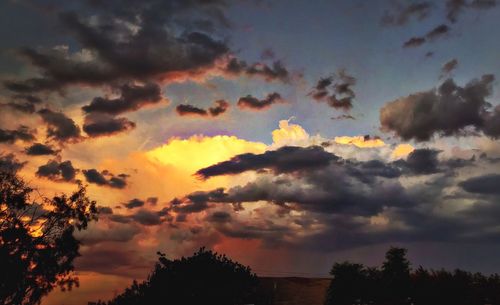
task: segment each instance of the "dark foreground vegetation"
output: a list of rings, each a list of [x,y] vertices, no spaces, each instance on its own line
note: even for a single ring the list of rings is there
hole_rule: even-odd
[[[361,264],[347,262],[334,264],[330,273],[333,277],[327,293],[325,305],[362,305],[366,304],[383,305],[482,305],[490,304],[495,305],[500,304],[500,276],[496,274],[488,276],[478,273],[474,273],[458,270],[451,272],[444,270],[427,270],[421,267],[414,270],[410,270],[410,263],[406,257],[406,250],[401,248],[391,248],[386,254],[386,260],[380,268],[368,268]]]
[[[74,236],[74,231],[85,229],[90,221],[96,219],[97,211],[95,202],[89,200],[86,195],[85,188],[80,186],[78,190],[69,196],[65,195],[48,198],[41,195],[11,172],[0,171],[0,305],[23,305],[38,304],[42,297],[58,286],[64,290],[78,285],[78,280],[72,273],[74,259],[79,256],[79,242]]]
[[[156,265],[154,270],[147,280],[139,284],[135,282],[121,294],[107,302],[90,302],[89,305],[133,305],[146,304],[150,305],[171,304],[184,304],[189,305],[193,304],[224,305],[250,304],[258,302],[258,280],[256,275],[251,272],[250,268],[244,266],[231,260],[224,256],[202,248],[191,257],[172,260],[167,259],[164,255],[160,253],[159,261]]]

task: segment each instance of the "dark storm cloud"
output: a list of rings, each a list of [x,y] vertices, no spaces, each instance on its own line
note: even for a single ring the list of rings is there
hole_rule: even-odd
[[[51,145],[39,143],[35,143],[25,149],[25,153],[28,155],[38,156],[45,155],[56,155],[59,151],[53,148]]]
[[[218,211],[211,213],[207,218],[208,221],[214,223],[226,223],[231,221],[231,214],[228,213],[223,211]]]
[[[0,109],[3,108],[8,108],[8,109],[24,113],[30,114],[35,112],[35,106],[32,104],[28,102],[18,103],[20,102],[8,102],[10,103],[6,103],[0,104]]]
[[[10,153],[11,154],[6,154],[0,153],[0,172],[10,172],[15,173],[25,166],[24,165],[28,162],[22,162],[18,160],[14,154]]]
[[[171,210],[179,216],[177,221],[186,221],[188,213],[206,212],[222,205],[226,205],[267,201],[271,206],[259,208],[266,222],[241,221],[237,212],[229,218],[225,213],[214,217],[217,212],[210,211],[205,218],[223,235],[238,238],[259,239],[267,246],[280,244],[288,248],[312,249],[326,251],[391,242],[440,241],[456,241],[475,242],[500,240],[500,235],[490,230],[496,227],[500,210],[491,201],[485,201],[486,195],[498,195],[494,188],[499,182],[496,174],[472,178],[461,183],[457,170],[468,167],[464,172],[478,168],[477,159],[438,159],[439,151],[425,148],[417,149],[405,159],[392,162],[377,160],[364,161],[336,159],[314,167],[307,166],[293,172],[282,170],[262,171],[271,167],[260,160],[266,153],[254,156],[253,166],[242,166],[236,171],[253,170],[257,171],[257,179],[246,184],[226,189],[218,189],[211,192],[196,192],[173,201]],[[440,213],[435,207],[445,207],[450,199],[452,207],[464,192],[458,192],[456,196],[450,196],[446,189],[458,185],[469,193],[467,199],[477,199],[477,204],[462,207],[457,213]],[[291,220],[311,220],[322,228],[304,236],[299,235],[294,227],[277,225],[273,221],[274,217]],[[219,167],[235,160],[229,160],[212,166],[221,171],[212,175],[232,174],[234,170]],[[295,217],[287,211],[300,211],[300,217]],[[412,181],[403,184],[400,179]],[[294,159],[292,149],[290,159]],[[281,163],[274,160],[273,164]]]
[[[197,213],[204,211],[210,208],[209,202],[222,202],[227,195],[222,188],[219,188],[214,190],[206,192],[207,191],[200,191],[192,193],[180,199],[176,198],[173,199],[170,204],[170,210],[177,213],[182,218],[188,214]]]
[[[456,59],[451,59],[442,66],[441,69],[442,76],[444,76],[449,74],[458,67],[458,60]]]
[[[411,173],[416,174],[431,174],[436,173],[440,171],[438,158],[439,151],[431,149],[416,149],[409,154],[406,160],[402,163],[400,163],[403,167],[407,168]]]
[[[427,1],[423,1],[409,2],[409,3],[397,1],[393,1],[391,9],[386,10],[381,20],[381,25],[397,26],[401,26],[406,24],[413,18],[419,21],[426,19],[429,15],[433,7],[432,2]]]
[[[127,209],[131,209],[140,207],[144,206],[145,202],[142,200],[135,198],[128,202],[123,204]]]
[[[357,79],[348,74],[345,70],[340,70],[335,76],[331,76],[319,79],[316,85],[312,89],[312,90],[308,95],[318,102],[325,102],[330,106],[336,109],[341,109],[348,112],[353,106],[353,101],[356,96],[352,87],[356,85]]]
[[[246,61],[235,58],[231,58],[225,67],[224,71],[230,75],[245,75],[251,77],[260,77],[268,81],[273,81],[278,80],[284,83],[290,82],[290,73],[281,61],[274,61],[272,66],[260,62],[249,65]]]
[[[0,129],[0,143],[7,143],[11,144],[19,140],[22,141],[26,142],[30,142],[35,140],[34,131],[29,129],[27,126],[20,125],[17,129],[12,130],[4,129]]]
[[[127,132],[135,129],[136,125],[135,123],[123,117],[115,117],[104,114],[94,113],[86,116],[82,129],[88,136],[92,137],[109,136],[114,135],[120,133]]]
[[[208,34],[205,30],[209,27],[222,30],[227,20],[224,15],[225,1],[184,1],[180,0],[168,1],[149,0],[139,2],[123,2],[111,1],[107,4],[97,5],[93,2],[85,2],[90,7],[81,7],[72,12],[59,12],[59,19],[63,26],[79,43],[84,48],[91,51],[90,58],[83,59],[63,48],[51,49],[37,49],[25,48],[19,52],[41,71],[40,76],[21,81],[9,81],[4,84],[8,89],[19,92],[33,92],[43,90],[59,90],[68,85],[73,84],[103,85],[121,80],[132,79],[142,80],[155,78],[160,79],[167,77],[169,73],[197,73],[212,66],[216,60],[228,55],[229,49],[225,41],[220,40],[217,35]]]
[[[44,122],[48,125],[47,130],[47,136],[61,142],[72,142],[76,141],[81,140],[80,129],[72,119],[68,117],[62,112],[55,112],[47,108],[45,108],[38,111],[39,114]]]
[[[46,164],[39,167],[36,173],[36,177],[45,178],[55,181],[73,182],[75,178],[77,171],[73,166],[71,161],[68,160],[61,162],[57,160],[49,160]]]
[[[206,117],[210,115],[212,117],[216,117],[224,113],[228,110],[230,106],[228,102],[224,100],[215,101],[213,106],[209,107],[208,110],[192,105],[188,104],[181,104],[176,107],[176,111],[179,115],[184,116],[199,116]]]
[[[141,232],[140,228],[134,224],[116,224],[116,222],[113,226],[101,228],[97,226],[89,230],[81,231],[81,233],[77,233],[78,240],[81,241],[84,246],[91,246],[107,242],[117,242],[124,243],[132,240],[135,236]]]
[[[211,166],[201,169],[196,172],[197,176],[203,179],[207,179],[214,176],[230,174],[238,174],[250,170],[271,169],[277,172],[290,172],[302,170],[309,168],[322,167],[333,161],[337,160],[338,157],[325,151],[322,147],[317,146],[313,146],[305,148],[299,147],[285,146],[273,151],[268,151],[262,154],[255,154],[249,153],[238,155],[227,161],[221,162]]]
[[[500,111],[498,107],[490,111],[491,106],[486,100],[492,92],[493,75],[485,75],[478,79],[474,79],[462,87],[458,85],[451,79],[444,81],[438,88],[416,93],[385,104],[380,111],[380,121],[382,130],[387,132],[391,131],[403,139],[408,140],[425,141],[429,140],[435,135],[447,136],[468,134],[467,128],[471,127],[493,138],[498,138],[500,134]]]
[[[237,104],[240,109],[263,110],[268,108],[277,103],[285,103],[285,101],[278,92],[268,94],[264,99],[259,99],[252,96],[248,95],[244,97],[240,97]]]
[[[132,219],[138,223],[147,226],[159,225],[162,222],[160,217],[157,212],[150,211],[145,209],[140,209],[132,215],[131,216]]]
[[[136,111],[143,107],[161,102],[164,99],[161,93],[161,89],[159,85],[155,83],[147,83],[142,85],[132,84],[125,84],[118,88],[121,97],[112,99],[100,97],[94,98],[90,104],[82,107],[82,110],[87,113],[93,113],[95,112],[113,115],[121,114],[127,112]]]
[[[127,181],[128,175],[124,174],[114,175],[106,170],[100,172],[95,169],[91,169],[87,170],[82,171],[85,177],[87,182],[96,184],[102,186],[107,186],[113,188],[122,189],[127,186]]]
[[[473,177],[468,179],[458,184],[465,190],[466,192],[474,193],[492,195],[500,195],[500,174],[488,174],[483,176]]]
[[[14,95],[13,98],[17,100],[23,100],[33,105],[38,105],[42,103],[43,102],[42,99],[34,95],[29,95],[17,94],[19,95]]]

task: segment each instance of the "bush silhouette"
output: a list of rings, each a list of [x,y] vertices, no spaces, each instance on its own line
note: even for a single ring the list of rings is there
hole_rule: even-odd
[[[69,196],[61,195],[49,199],[40,195],[31,188],[13,173],[0,171],[0,304],[7,305],[28,305],[40,303],[41,298],[58,285],[63,289],[69,289],[78,284],[77,278],[72,275],[73,267],[73,261],[78,255],[79,243],[73,235],[74,231],[85,229],[90,221],[96,219],[96,209],[95,202],[91,201],[86,197],[85,188],[80,186],[79,190]]]
[[[334,264],[330,273],[333,277],[325,299],[325,305],[363,305],[367,304],[378,305],[403,305],[407,304],[422,305],[500,305],[500,276],[496,274],[488,276],[478,273],[472,273],[457,269],[452,272],[444,270],[427,270],[421,267],[413,271],[410,268],[410,263],[406,258],[407,249],[397,248],[390,248],[386,255],[386,259],[381,268],[368,268],[361,264],[355,264],[348,262]]]
[[[250,268],[235,262],[223,255],[202,248],[191,257],[172,260],[167,259],[164,254],[159,253],[159,261],[156,265],[154,270],[147,280],[141,283],[134,281],[132,285],[112,300],[107,302],[100,301],[96,302],[90,302],[89,305],[138,305],[142,304],[155,305],[159,304],[188,305],[202,304],[215,305],[233,305],[255,303],[258,281],[256,275],[251,272]]]

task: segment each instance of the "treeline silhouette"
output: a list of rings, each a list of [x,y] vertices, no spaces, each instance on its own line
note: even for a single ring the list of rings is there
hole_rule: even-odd
[[[200,304],[219,305],[258,304],[258,278],[249,268],[231,260],[224,255],[220,255],[204,248],[202,248],[191,257],[172,260],[167,259],[164,254],[159,253],[159,260],[149,278],[141,283],[135,282],[121,294],[109,301],[89,302],[89,305],[137,305],[141,304],[156,305],[173,304],[196,305]]]
[[[484,305],[488,304],[495,305],[500,304],[500,276],[496,274],[488,276],[478,273],[472,273],[457,269],[452,272],[444,270],[428,270],[421,267],[411,271],[410,264],[406,257],[407,250],[402,248],[391,248],[386,254],[385,261],[380,268],[370,268],[360,264],[346,262],[334,264],[330,273],[333,277],[325,299],[325,305],[428,305]]]

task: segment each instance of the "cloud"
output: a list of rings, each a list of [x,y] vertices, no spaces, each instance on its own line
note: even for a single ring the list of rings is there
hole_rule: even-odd
[[[440,25],[434,28],[425,34],[425,36],[420,37],[413,37],[408,40],[403,44],[403,48],[409,48],[418,47],[430,41],[434,41],[437,39],[444,37],[449,33],[450,29],[447,25],[443,24]]]
[[[335,143],[347,145],[347,144],[352,145],[354,145],[361,148],[382,147],[382,146],[386,145],[383,140],[379,137],[373,137],[369,135],[364,135],[366,136],[356,136],[352,137],[348,136],[343,136],[335,137],[334,140]]]
[[[96,113],[93,113],[86,116],[83,126],[83,130],[88,136],[93,137],[110,136],[129,131],[135,129],[136,125],[135,123],[123,117],[114,117],[109,115]]]
[[[453,23],[457,21],[460,14],[467,9],[488,9],[492,8],[496,6],[496,0],[474,0],[470,1],[466,0],[446,0],[446,16],[449,21]]]
[[[80,129],[72,119],[68,117],[62,112],[55,112],[47,108],[45,108],[38,111],[38,113],[41,117],[44,122],[48,125],[47,130],[47,137],[52,138],[55,140],[62,142],[73,142],[77,141],[81,139]]]
[[[22,141],[26,142],[30,142],[35,140],[34,131],[29,129],[27,126],[20,125],[17,129],[14,130],[0,129],[0,143],[6,143],[11,144],[19,140]]]
[[[408,169],[411,173],[416,174],[431,174],[436,173],[440,171],[439,166],[439,161],[437,157],[439,153],[439,151],[431,149],[415,149],[407,156],[406,162],[399,163]]]
[[[224,211],[218,211],[211,213],[207,218],[208,221],[214,223],[226,223],[231,221],[231,214],[228,213]]]
[[[158,202],[158,197],[148,197],[146,200],[147,203],[153,206],[156,206]]]
[[[25,149],[25,153],[28,155],[38,156],[45,155],[56,155],[59,151],[55,149],[51,146],[47,144],[37,143],[35,143]]]
[[[181,104],[176,107],[177,113],[182,116],[199,116],[206,117],[210,115],[212,117],[216,117],[224,113],[228,110],[230,105],[227,101],[223,100],[217,100],[212,107],[208,108],[208,110],[201,108],[188,104]]]
[[[136,198],[134,199],[133,199],[128,202],[123,204],[127,209],[132,209],[144,206],[145,202],[142,200]]]
[[[336,109],[341,109],[348,112],[353,106],[353,101],[356,95],[352,87],[356,85],[357,80],[343,69],[340,69],[336,76],[331,76],[319,79],[317,83],[308,95],[318,102],[325,102],[330,106]]]
[[[78,52],[70,53],[68,48],[40,49],[25,48],[18,52],[41,71],[41,75],[26,80],[4,82],[8,89],[19,92],[33,92],[45,90],[60,90],[71,84],[104,85],[123,80],[165,79],[174,74],[195,74],[212,67],[217,61],[230,53],[225,41],[219,40],[216,34],[212,35],[205,32],[208,24],[218,31],[227,27],[227,20],[224,14],[226,6],[225,1],[204,1],[198,0],[187,2],[175,0],[173,1],[145,1],[138,4],[130,3],[126,4],[113,1],[108,4],[96,4],[96,2],[86,2],[87,6],[74,11],[58,11],[54,13],[67,31],[83,48]],[[93,14],[85,14],[88,10]]]
[[[206,116],[208,115],[207,110],[199,108],[195,106],[187,104],[181,104],[176,107],[176,109],[177,113],[182,116],[191,115]]]
[[[218,116],[224,113],[228,110],[230,106],[228,102],[224,100],[216,100],[214,103],[215,105],[209,108],[209,113],[214,117]]]
[[[240,109],[261,110],[266,109],[270,107],[274,104],[281,103],[285,103],[280,94],[275,92],[269,94],[263,99],[258,99],[248,94],[246,97],[240,97],[237,104]]]
[[[234,58],[230,58],[225,68],[224,67],[224,72],[230,75],[245,75],[251,77],[261,77],[267,81],[273,81],[278,80],[284,83],[290,82],[291,75],[287,68],[283,64],[281,61],[274,61],[272,65],[270,66],[264,63],[259,62],[249,65],[246,61],[237,59],[233,57]]]
[[[440,38],[444,36],[448,33],[449,33],[450,29],[447,25],[443,24],[440,25],[434,28],[426,34],[426,38],[432,41],[433,40]]]
[[[400,26],[405,25],[413,18],[419,21],[426,19],[429,15],[433,7],[432,3],[428,1],[419,1],[408,3],[403,3],[399,1],[391,1],[392,6],[390,10],[386,10],[381,20],[381,24],[387,26]]]
[[[156,104],[165,100],[162,95],[160,86],[155,83],[146,83],[144,84],[124,84],[118,89],[120,92],[120,97],[114,98],[97,97],[93,99],[91,103],[82,107],[82,110],[86,113],[103,113],[111,115],[116,115],[128,112],[136,111],[146,106]]]
[[[404,41],[403,47],[406,48],[417,47],[425,43],[426,42],[425,38],[421,37],[413,37],[411,38],[405,42]]]
[[[8,172],[15,173],[22,169],[27,162],[22,162],[18,160],[14,154],[10,153],[8,154],[0,153],[0,172]]]
[[[79,241],[81,241],[83,246],[91,246],[102,243],[112,242],[116,242],[125,243],[130,241],[141,232],[140,228],[138,226],[131,224],[123,224],[106,221],[101,221],[97,224],[94,224],[86,230],[79,231],[76,235]]]
[[[73,182],[75,178],[77,171],[73,166],[71,161],[68,160],[61,162],[57,160],[49,160],[46,164],[39,167],[36,173],[36,177],[45,178],[55,181],[62,182]]]
[[[126,180],[129,176],[125,174],[114,175],[106,170],[100,172],[95,169],[89,169],[87,170],[82,170],[87,182],[96,184],[102,186],[107,186],[112,188],[123,189],[128,185]]]
[[[498,121],[500,114],[498,107],[490,111],[490,105],[486,100],[491,94],[494,75],[484,75],[479,79],[474,79],[462,87],[458,85],[451,79],[445,81],[436,89],[416,93],[385,104],[380,111],[381,130],[388,132],[393,132],[404,140],[429,141],[434,135],[449,136],[456,136],[468,134],[467,127],[472,127],[476,130],[480,131],[493,138],[498,138],[500,134],[500,127]]]
[[[447,62],[441,67],[441,77],[443,77],[450,74],[451,72],[457,68],[458,64],[458,60],[456,59],[452,59]]]
[[[355,120],[356,118],[354,116],[346,114],[341,114],[343,115],[339,115],[331,118],[333,120]]]
[[[271,169],[277,172],[291,172],[308,168],[321,167],[328,163],[337,159],[337,157],[327,152],[322,148],[318,146],[314,146],[306,148],[299,147],[285,146],[273,151],[268,151],[262,154],[258,155],[250,153],[239,155],[229,160],[201,169],[196,172],[197,176],[203,179],[207,179],[214,176],[231,174],[232,175],[251,170],[267,169]]]
[[[499,189],[500,181],[500,174],[486,174],[488,175],[479,176],[470,178],[464,181],[459,183],[460,187],[461,187],[466,191],[472,193],[491,195],[500,195],[500,187]]]
[[[144,209],[140,209],[131,216],[132,219],[138,223],[147,226],[159,225],[162,222],[160,217],[158,213],[154,212]]]

